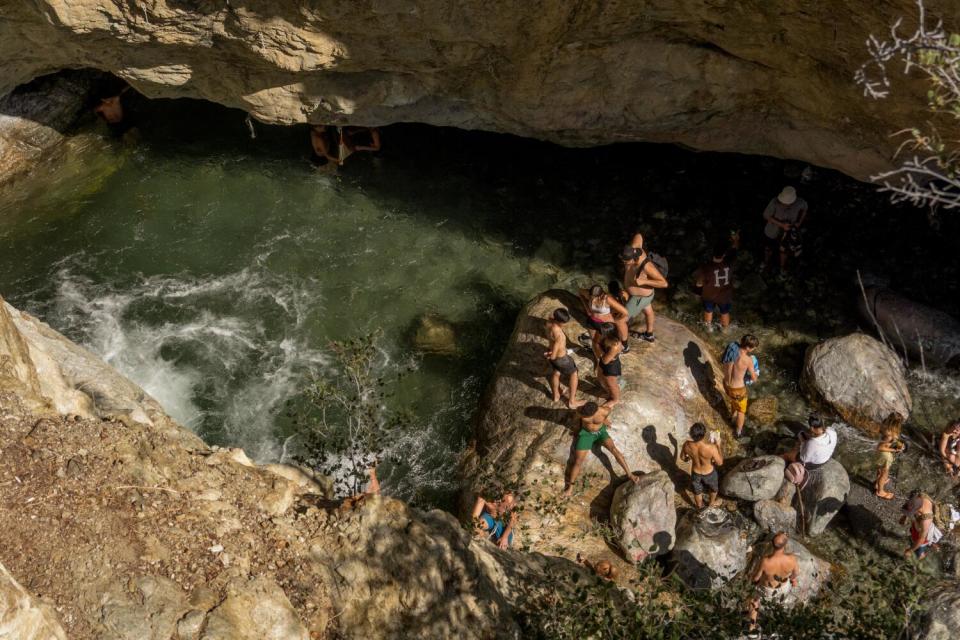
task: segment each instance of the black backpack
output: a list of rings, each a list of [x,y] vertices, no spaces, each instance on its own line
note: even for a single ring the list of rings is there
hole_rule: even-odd
[[[652,262],[665,279],[668,277],[669,266],[666,258],[659,254],[649,251],[648,251],[645,259],[641,263],[639,267],[638,272],[642,271],[647,262]]]

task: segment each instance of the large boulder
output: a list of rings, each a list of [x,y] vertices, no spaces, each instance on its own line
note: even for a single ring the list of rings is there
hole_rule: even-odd
[[[929,605],[918,640],[954,640],[960,636],[960,589],[954,586],[942,589],[928,600]]]
[[[849,477],[845,469],[839,461],[831,459],[823,466],[815,470],[808,471],[808,481],[800,493],[805,524],[806,534],[810,536],[816,536],[823,532],[836,513],[843,507],[850,489],[850,482]]]
[[[753,506],[753,517],[762,530],[766,532],[775,533],[782,531],[790,534],[796,532],[797,520],[797,510],[789,504],[785,504],[777,500],[770,499],[757,501]]]
[[[482,404],[475,449],[467,455],[462,471],[467,488],[463,510],[470,509],[473,493],[486,493],[491,478],[502,484],[515,485],[529,492],[527,503],[538,507],[524,509],[523,543],[538,551],[575,557],[578,552],[589,558],[606,546],[593,521],[606,519],[614,489],[624,474],[611,456],[599,448],[586,456],[581,483],[577,483],[572,501],[558,505],[579,422],[574,412],[551,400],[548,383],[551,370],[543,355],[547,345],[545,322],[557,307],[568,307],[574,316],[564,329],[581,376],[579,399],[602,401],[593,373],[594,366],[589,350],[578,346],[576,338],[585,330],[580,304],[574,294],[555,290],[539,295],[522,310],[506,350]],[[685,471],[677,464],[677,453],[693,421],[700,421],[720,432],[726,455],[734,454],[736,446],[724,416],[720,387],[721,373],[709,347],[679,323],[659,317],[656,344],[633,340],[631,352],[621,357],[624,371],[622,402],[614,408],[608,421],[609,433],[632,469],[647,472],[662,470],[676,483],[689,482]]]
[[[709,508],[703,511],[690,511],[681,520],[677,528],[677,540],[670,558],[676,569],[676,573],[687,586],[698,589],[720,588],[746,567],[754,527],[739,514],[718,508]]]
[[[806,603],[817,595],[826,585],[830,578],[831,572],[831,567],[829,563],[815,556],[803,545],[791,537],[786,548],[787,553],[796,555],[798,562],[798,571],[797,586],[788,591],[782,601],[783,606],[790,608],[799,604]],[[770,553],[770,541],[766,541],[755,546],[748,570],[754,571],[763,554]]]
[[[665,472],[657,471],[642,475],[638,483],[626,481],[615,490],[610,513],[610,520],[616,533],[616,541],[627,560],[632,563],[640,562],[649,557],[663,555],[673,547],[675,541],[676,511],[674,505],[674,486]]]
[[[2,564],[0,564],[0,638],[8,638],[12,640],[66,640],[67,637],[51,607],[36,600],[18,583]]]
[[[723,477],[721,484],[721,493],[726,496],[754,502],[771,499],[776,495],[783,482],[785,463],[782,457],[773,455],[766,455],[758,457],[745,459]]]
[[[809,348],[806,353],[801,380],[801,388],[813,402],[825,405],[837,412],[845,421],[872,434],[877,434],[883,420],[894,411],[907,419],[912,408],[912,399],[907,385],[905,367],[896,353],[874,338],[862,333],[855,333],[845,336],[828,339]]]

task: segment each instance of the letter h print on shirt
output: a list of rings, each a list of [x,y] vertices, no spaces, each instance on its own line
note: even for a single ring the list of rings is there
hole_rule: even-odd
[[[729,285],[730,281],[730,267],[726,266],[726,267],[714,269],[715,282],[714,286],[718,288]]]

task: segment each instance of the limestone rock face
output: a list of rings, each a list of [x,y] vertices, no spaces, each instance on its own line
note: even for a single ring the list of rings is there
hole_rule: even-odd
[[[684,516],[677,528],[677,541],[670,558],[676,567],[677,574],[689,587],[699,589],[720,588],[746,567],[752,534],[755,527],[738,515],[719,508],[710,508],[701,512],[691,511]]]
[[[543,355],[547,345],[545,322],[558,306],[569,308],[573,317],[564,329],[580,374],[579,400],[598,400],[590,350],[580,347],[575,338],[585,330],[577,297],[566,291],[548,291],[530,302],[521,312],[511,338],[482,404],[475,449],[467,456],[462,472],[467,485],[466,497],[472,502],[471,492],[484,494],[489,478],[508,485],[515,483],[531,493],[527,503],[541,506],[524,510],[523,543],[538,551],[555,554],[559,548],[571,560],[579,552],[589,559],[606,546],[600,536],[594,533],[593,519],[604,519],[623,473],[610,454],[598,448],[585,457],[582,475],[571,500],[560,510],[553,508],[563,490],[565,473],[580,423],[574,412],[551,399],[548,380],[551,370]],[[677,464],[677,452],[693,422],[700,421],[720,433],[725,456],[735,451],[731,430],[712,402],[723,408],[718,385],[722,376],[709,347],[683,326],[666,318],[658,318],[656,344],[633,341],[632,352],[621,356],[623,368],[622,402],[614,408],[608,421],[608,432],[632,469],[647,472],[663,470],[673,482],[687,482]],[[613,554],[605,559],[617,561]]]
[[[805,518],[807,535],[812,536],[818,535],[824,531],[831,520],[845,503],[847,495],[850,490],[850,481],[847,472],[839,461],[832,459],[818,469],[808,471],[808,480],[801,493]]]
[[[913,1],[810,3],[804,0],[745,0],[734,4],[672,1],[491,4],[480,0],[372,0],[368,2],[303,3],[299,0],[260,0],[242,3],[161,1],[132,3],[121,0],[4,0],[0,37],[0,94],[41,74],[64,68],[89,67],[113,72],[150,97],[197,97],[244,109],[260,120],[276,123],[321,122],[374,125],[406,121],[500,131],[576,145],[642,140],[679,143],[700,149],[734,151],[800,159],[863,178],[887,166],[896,144],[887,135],[924,120],[924,88],[907,85],[884,104],[866,100],[850,78],[866,56],[864,42],[869,34],[885,35],[895,18],[915,19]],[[956,5],[945,0],[927,0],[928,11],[952,25],[960,22]]]
[[[922,640],[952,640],[960,635],[960,591],[955,587],[946,587],[933,597],[925,620],[924,627],[918,638]]]
[[[856,333],[841,337],[832,338],[807,349],[801,380],[801,388],[813,401],[825,404],[834,410],[847,422],[872,434],[878,433],[880,424],[890,413],[896,412],[907,419],[912,408],[912,400],[907,385],[904,366],[895,353],[877,340],[865,334]]]
[[[18,583],[2,564],[0,564],[0,636],[18,640],[66,640],[67,637],[54,612],[46,605],[38,602]]]
[[[721,493],[726,496],[755,502],[755,501],[772,499],[776,495],[782,484],[784,475],[785,461],[779,456],[767,455],[754,458],[749,458],[742,461],[724,476],[721,483]]]
[[[309,633],[301,622],[282,589],[270,580],[261,578],[250,581],[238,580],[228,587],[228,597],[209,614],[201,640],[309,640]]]
[[[610,521],[617,533],[617,541],[627,560],[633,563],[641,562],[648,557],[663,555],[673,547],[675,542],[676,511],[674,505],[674,486],[665,472],[657,471],[642,476],[639,483],[625,481],[615,490],[610,515]]]

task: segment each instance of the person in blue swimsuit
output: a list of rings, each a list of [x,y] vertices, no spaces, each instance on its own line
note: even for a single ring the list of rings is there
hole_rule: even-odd
[[[476,531],[481,535],[488,538],[501,549],[507,549],[513,542],[513,532],[517,519],[516,503],[514,495],[509,491],[504,493],[499,501],[487,500],[481,496],[477,497],[472,513],[472,519]]]

